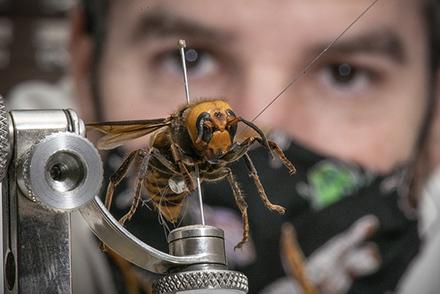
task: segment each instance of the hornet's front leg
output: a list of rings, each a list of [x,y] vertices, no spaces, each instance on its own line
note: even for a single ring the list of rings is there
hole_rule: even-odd
[[[264,140],[258,137],[248,137],[242,142],[233,144],[230,150],[221,157],[221,160],[227,162],[232,162],[237,160],[246,154],[253,143],[257,142],[275,153],[283,164],[289,171],[290,174],[294,174],[296,172],[296,168],[294,166],[285,155],[281,149],[276,142],[269,140],[266,141],[265,145]]]
[[[231,188],[233,192],[234,197],[236,204],[239,209],[241,213],[243,226],[243,233],[242,240],[233,248],[235,249],[240,248],[248,241],[249,237],[249,225],[248,214],[247,210],[248,206],[246,202],[243,194],[240,187],[233,174],[230,168],[225,167],[213,173],[204,175],[204,179],[208,181],[217,181],[226,177]]]
[[[287,159],[282,150],[274,141],[268,140],[263,131],[257,126],[253,122],[245,120],[241,117],[236,117],[227,123],[229,126],[235,126],[235,131],[238,122],[242,122],[255,131],[260,137],[250,137],[246,139],[240,143],[234,143],[229,151],[223,156],[222,160],[231,162],[236,160],[240,158],[247,152],[249,147],[256,141],[266,148],[272,157],[274,157],[274,152],[289,171],[292,174],[296,172],[296,170],[292,163]]]
[[[274,211],[280,214],[284,214],[286,209],[284,207],[277,205],[272,204],[268,198],[266,193],[257,173],[257,171],[251,159],[247,153],[244,155],[244,159],[247,167],[248,168],[250,177],[253,179],[256,185],[260,198],[264,204],[269,210]]]
[[[227,178],[230,185],[233,191],[235,201],[241,213],[243,225],[243,233],[242,240],[233,248],[235,249],[240,248],[248,241],[249,237],[249,223],[248,214],[247,210],[248,206],[240,187],[234,176],[229,168],[225,168],[225,172],[227,173]]]

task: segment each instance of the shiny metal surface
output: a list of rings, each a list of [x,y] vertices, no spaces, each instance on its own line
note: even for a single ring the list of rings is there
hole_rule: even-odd
[[[168,243],[172,242],[178,239],[190,238],[195,237],[216,237],[224,239],[224,231],[216,227],[205,225],[191,225],[188,226],[177,228],[171,231],[168,236]]]
[[[171,269],[185,267],[190,265],[211,263],[220,264],[225,264],[224,253],[196,250],[192,250],[199,253],[182,256],[178,256],[167,254],[152,247],[144,243],[137,238],[120,225],[117,221],[108,211],[97,196],[94,201],[79,209],[91,229],[99,239],[127,260],[149,271],[157,273],[166,273]],[[218,248],[218,246],[213,247]]]
[[[206,263],[194,264],[177,270],[157,280],[153,284],[153,294],[172,293],[222,293],[226,294],[239,293],[247,293],[248,289],[248,281],[246,276],[238,272],[227,270],[224,243],[224,231],[215,227],[203,225],[194,225],[180,228],[173,230],[169,235],[169,245],[171,254],[179,256],[186,256],[203,252],[210,252],[217,254],[218,260],[223,259],[225,263]]]
[[[2,183],[2,214],[3,246],[2,253],[4,269],[2,293],[72,293],[71,276],[70,214],[43,208],[41,204],[59,209],[71,209],[90,200],[97,193],[101,180],[100,159],[93,146],[80,136],[84,134],[84,124],[72,110],[53,110],[11,111],[5,120],[6,111],[3,107],[0,111],[0,157],[13,154],[9,165],[0,159],[1,172],[6,176]],[[27,174],[28,184],[18,190],[17,181],[24,182],[24,174]],[[30,201],[27,197],[27,190],[31,190],[37,202]],[[27,171],[22,171],[26,165]],[[7,147],[5,140],[9,143]]]
[[[18,182],[22,192],[29,198],[34,201],[38,202],[50,209],[65,210],[70,210],[78,208],[91,201],[99,191],[103,178],[103,172],[102,163],[99,155],[95,147],[86,139],[78,135],[71,133],[61,132],[63,133],[55,133],[46,137],[35,145],[26,154],[19,172]]]
[[[224,235],[223,231],[215,227],[203,225],[194,225],[180,228],[173,230],[169,235],[169,253],[176,256],[188,256],[200,254],[208,252],[215,256],[214,260],[218,262],[211,261],[210,263],[216,263],[226,265],[226,257],[224,243]]]
[[[3,97],[0,96],[0,181],[2,181],[6,174],[9,159],[11,155],[10,148],[9,139],[10,141],[9,135],[8,114],[4,102]]]
[[[69,122],[69,124],[68,131],[79,135],[83,137],[87,136],[86,135],[86,128],[84,123],[79,117],[75,111],[71,109],[66,109],[68,110],[64,110],[64,111]]]
[[[7,217],[3,217],[4,223],[3,227],[7,232],[7,247],[3,249],[3,255],[12,254],[12,270],[5,271],[15,283],[11,287],[5,286],[5,293],[71,293],[71,265],[70,242],[70,215],[42,208],[40,204],[30,201],[17,187],[17,174],[21,167],[20,160],[28,153],[30,149],[44,138],[54,133],[68,131],[70,122],[65,112],[61,110],[50,110],[45,111],[11,111],[9,125],[11,132],[11,138],[14,138],[13,152],[6,179],[2,182],[3,192],[3,212],[7,211]],[[44,173],[40,169],[39,174]]]
[[[153,294],[187,293],[210,293],[227,294],[225,293],[234,294],[243,294],[248,292],[248,281],[246,276],[240,272],[225,270],[214,270],[203,270],[180,272],[171,274],[156,280],[153,284]]]
[[[36,203],[30,201],[21,194],[18,198],[18,204],[17,237],[19,241],[16,254],[17,270],[18,282],[17,280],[18,293],[72,293],[71,284],[71,266],[70,243],[70,214],[66,213],[55,213],[49,210],[43,209]]]

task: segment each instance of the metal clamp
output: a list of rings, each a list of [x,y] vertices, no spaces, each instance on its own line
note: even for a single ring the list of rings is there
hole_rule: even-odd
[[[84,137],[84,125],[72,110],[54,110],[12,111],[7,113],[0,97],[0,168],[3,179],[1,186],[2,192],[1,226],[2,230],[1,255],[3,265],[2,270],[3,278],[2,291],[9,294],[24,293],[71,293],[71,258],[70,211],[90,202],[99,189],[102,181],[102,164],[96,149]]]
[[[0,96],[0,176],[4,178],[2,183],[3,215],[3,257],[5,284],[5,293],[50,293],[54,292],[71,293],[70,211],[78,208],[95,235],[125,259],[147,270],[167,275],[155,283],[154,293],[171,293],[207,289],[227,290],[236,293],[247,293],[247,279],[243,274],[227,270],[223,232],[218,228],[199,225],[180,228],[171,232],[169,238],[170,254],[164,253],[142,242],[120,225],[104,206],[100,199],[96,197],[102,181],[102,165],[99,155],[93,145],[85,139],[84,124],[72,110],[6,111]],[[180,288],[170,288],[170,281],[183,283]]]

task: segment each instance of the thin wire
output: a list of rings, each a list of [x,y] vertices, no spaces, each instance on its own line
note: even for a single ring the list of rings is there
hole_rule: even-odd
[[[188,81],[186,63],[185,52],[186,44],[185,40],[178,40],[178,45],[180,49],[180,53],[182,62],[183,73],[184,79],[185,92],[188,105],[190,102],[190,98]],[[200,179],[199,168],[197,164],[195,164],[195,169],[197,185],[198,194],[200,210],[201,220],[202,224],[205,225],[205,219],[204,214],[203,201],[201,189],[201,184]]]
[[[197,164],[195,164],[195,169],[197,184],[198,195],[200,210],[202,225],[205,225],[205,219],[204,215],[203,202],[202,195],[200,178],[199,173],[199,169]]]
[[[179,40],[178,45],[180,49],[180,53],[181,57],[183,70],[184,82],[185,92],[187,103],[190,104],[190,100],[189,85],[188,80],[186,63],[185,52],[186,44],[185,40]]]
[[[335,43],[341,39],[346,33],[348,31],[376,4],[379,0],[374,0],[351,24],[341,33],[322,51],[305,67],[303,71],[294,78],[283,88],[281,92],[277,95],[251,120],[253,122],[267,110],[278,98],[282,95],[293,85],[307,74],[315,63],[331,48],[333,47]]]

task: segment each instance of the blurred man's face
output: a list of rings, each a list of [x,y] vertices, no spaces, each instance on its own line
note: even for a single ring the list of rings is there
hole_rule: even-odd
[[[147,119],[167,116],[185,101],[181,66],[176,44],[179,38],[186,39],[189,48],[194,48],[198,54],[197,60],[188,64],[191,95],[193,99],[207,97],[226,97],[238,115],[251,119],[265,106],[294,78],[370,4],[371,0],[308,0],[263,1],[237,0],[210,1],[196,0],[174,1],[113,0],[104,52],[99,72],[99,85],[105,120]],[[386,172],[397,163],[409,157],[421,124],[428,93],[427,41],[424,21],[419,0],[382,0],[337,42],[334,47],[322,56],[305,76],[286,92],[265,112],[256,121],[257,125],[281,129],[298,141],[319,151],[348,160],[353,160],[367,167]]]

